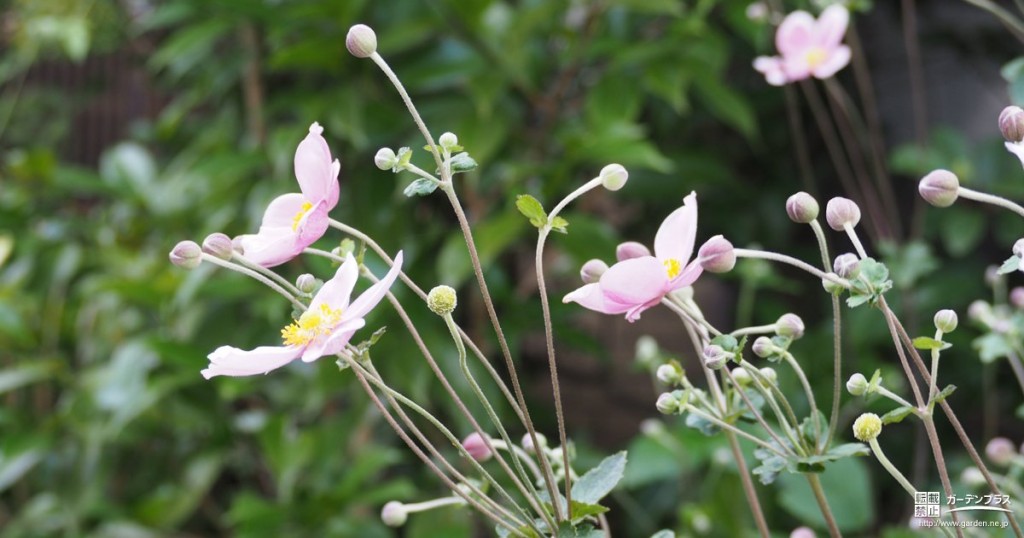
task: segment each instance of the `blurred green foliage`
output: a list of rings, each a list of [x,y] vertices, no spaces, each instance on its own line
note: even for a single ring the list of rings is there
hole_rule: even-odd
[[[812,243],[786,220],[781,204],[797,186],[780,96],[748,67],[770,38],[769,29],[746,18],[747,1],[610,0],[565,2],[480,0],[267,2],[15,0],[4,14],[6,46],[0,66],[0,534],[8,537],[219,535],[252,536],[390,536],[377,514],[387,500],[415,501],[445,494],[393,436],[350,377],[327,360],[262,377],[205,382],[198,374],[207,353],[223,343],[247,348],[272,342],[291,314],[280,299],[249,280],[204,266],[189,273],[168,264],[166,254],[177,241],[219,231],[234,235],[256,229],[267,201],[293,189],[292,153],[310,123],[317,120],[342,167],[342,200],[333,216],[369,233],[391,252],[404,249],[410,274],[420,284],[448,283],[465,291],[464,326],[491,350],[490,330],[470,286],[471,270],[453,218],[441,199],[401,196],[410,179],[378,171],[371,162],[378,147],[423,146],[400,101],[372,63],[349,57],[342,42],[349,26],[360,21],[377,28],[380,48],[411,92],[435,134],[452,130],[480,165],[459,186],[516,356],[523,336],[537,331],[539,305],[520,262],[531,255],[533,231],[515,210],[515,194],[532,194],[547,206],[612,161],[630,169],[629,187],[614,195],[594,193],[567,213],[571,233],[554,241],[555,296],[569,286],[581,261],[610,257],[619,237],[650,238],[659,221],[692,189],[701,193],[701,239],[722,231],[739,246],[759,241],[815,259]],[[648,536],[663,526],[732,537],[749,530],[734,467],[720,459],[721,444],[673,423],[635,438],[614,518],[625,536]],[[95,163],[69,163],[61,149],[75,136],[73,118],[88,102],[87,88],[39,88],[30,77],[32,66],[65,58],[74,62],[125,50],[166,102],[157,117],[136,119],[125,141],[107,148]],[[923,320],[932,307],[962,305],[980,292],[983,259],[966,259],[984,240],[1008,246],[1021,228],[991,214],[954,208],[916,242],[883,251]],[[392,328],[374,350],[383,374],[465,432],[389,309],[379,309],[368,323]],[[737,270],[741,318],[774,319],[803,301],[804,283],[751,261]],[[923,162],[982,163],[972,176],[982,186],[1006,171],[978,159],[956,135],[939,133],[931,156],[897,152],[892,168],[914,175]],[[864,464],[855,462],[825,477],[845,486],[847,529],[869,532],[878,525]],[[850,311],[851,356],[864,371],[882,363],[887,336],[877,315]],[[808,492],[786,482],[760,491],[774,529],[817,521],[806,510]],[[476,525],[464,510],[413,516],[403,535],[419,537],[468,535]],[[578,309],[554,304],[560,341],[607,359],[603,347],[571,322]],[[418,305],[409,306],[430,346],[448,367],[454,359],[441,324]],[[323,260],[303,260],[282,268],[287,277],[332,270]],[[809,350],[830,348],[824,319],[800,345]],[[586,432],[576,432],[582,462],[599,462],[601,450],[588,445]],[[809,372],[826,394],[831,372],[811,365]],[[935,270],[939,254],[958,258],[957,270]],[[430,170],[429,158],[420,150],[413,161]],[[540,412],[542,429],[553,432],[553,419]],[[963,372],[976,369],[965,353]]]

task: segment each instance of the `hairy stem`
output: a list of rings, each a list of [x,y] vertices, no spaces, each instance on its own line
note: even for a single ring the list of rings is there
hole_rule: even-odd
[[[824,492],[818,475],[813,473],[804,473],[814,494],[816,501],[829,529],[829,533],[832,538],[838,538],[842,536],[839,530]]]

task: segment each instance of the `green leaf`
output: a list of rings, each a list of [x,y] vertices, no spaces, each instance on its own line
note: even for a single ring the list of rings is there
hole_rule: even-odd
[[[550,225],[552,230],[560,233],[567,234],[567,229],[565,228],[569,225],[568,221],[560,216],[555,216],[551,221]]]
[[[984,363],[990,363],[995,360],[1002,357],[1006,357],[1013,353],[1013,346],[1004,336],[996,333],[988,333],[974,340],[972,344],[975,349],[978,350],[980,360]]]
[[[735,351],[738,345],[738,340],[733,336],[726,334],[721,334],[711,340],[711,344],[718,345],[726,351]]]
[[[686,426],[697,430],[707,436],[714,436],[720,431],[719,427],[711,422],[699,416],[692,414],[687,414],[684,421]]]
[[[932,338],[924,336],[921,336],[913,339],[913,344],[915,348],[922,350],[944,350],[949,348],[952,344]]]
[[[624,450],[604,459],[600,464],[587,472],[574,483],[571,491],[573,499],[583,503],[596,504],[605,496],[612,491],[618,482],[622,479],[627,459],[627,454]]]
[[[1021,258],[1016,256],[1012,256],[1004,262],[998,270],[998,275],[1007,274],[1019,270],[1021,265]]]
[[[939,392],[929,403],[929,407],[931,407],[938,403],[942,402],[955,391],[957,387],[954,385],[948,385]]]
[[[571,508],[572,520],[574,524],[579,522],[588,517],[594,516],[608,512],[608,508],[599,504],[580,502],[575,499],[573,499],[571,503]]]
[[[520,213],[529,219],[530,223],[537,228],[542,228],[547,224],[548,218],[546,213],[541,204],[537,199],[530,195],[518,195],[516,199],[516,206]]]
[[[915,409],[909,406],[901,406],[886,413],[881,418],[883,424],[889,424],[898,423],[911,414],[914,413]]]
[[[18,365],[0,371],[0,394],[16,389],[29,384],[47,379],[58,369],[60,363],[53,361],[38,361]]]
[[[871,295],[852,295],[848,297],[846,303],[849,308],[855,308],[865,303],[871,299]]]
[[[438,187],[438,182],[431,179],[423,178],[418,178],[404,189],[403,194],[408,197],[416,195],[423,196],[430,194]]]
[[[451,157],[450,164],[451,170],[453,174],[461,173],[470,171],[478,167],[477,162],[465,152],[461,152]]]
[[[875,392],[880,385],[882,380],[881,375],[880,369],[876,369],[872,375],[869,381],[868,386],[866,393],[871,393]]]
[[[412,151],[409,147],[401,147],[396,155],[397,161],[395,165],[391,171],[396,173],[406,168],[411,161]]]

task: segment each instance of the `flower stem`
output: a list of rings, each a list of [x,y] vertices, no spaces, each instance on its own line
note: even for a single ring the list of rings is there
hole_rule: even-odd
[[[838,421],[841,396],[842,374],[842,332],[840,298],[836,295],[831,293],[833,321],[833,385],[831,411],[829,418],[829,428],[825,447],[830,446],[836,430]],[[820,223],[814,219],[810,224],[816,238],[824,270],[828,271],[830,264],[830,256],[826,237]]]
[[[291,302],[293,306],[302,311],[306,311],[306,305],[297,300],[297,298],[275,282],[260,273],[241,265],[226,261],[206,253],[201,253],[202,260],[242,274],[254,279],[262,283],[283,296]]]
[[[410,513],[425,511],[450,505],[465,505],[466,503],[465,499],[457,496],[450,496],[417,503],[401,504],[405,512]]]
[[[290,282],[275,272],[253,262],[241,255],[237,252],[233,252],[232,259],[241,265],[257,272],[269,278],[277,283],[283,288],[296,297],[301,297],[307,295],[297,288]]]
[[[869,445],[876,458],[886,470],[904,489],[913,498],[917,490],[910,483],[907,479],[891,462],[885,455],[878,443],[877,438],[869,440]]]
[[[805,473],[805,476],[814,494],[815,498],[828,527],[831,538],[838,538],[842,536],[839,530],[824,492],[818,475],[814,473]]]
[[[788,264],[803,270],[821,279],[830,281],[846,288],[850,287],[849,282],[833,274],[826,273],[798,259],[782,254],[772,252],[737,248],[734,251],[737,257],[748,258],[763,259]]]
[[[968,199],[1001,207],[1012,211],[1020,216],[1024,217],[1024,207],[1005,198],[998,196],[984,193],[960,186],[958,190],[958,196]]]
[[[811,412],[812,422],[814,426],[815,434],[815,445],[812,449],[812,453],[817,454],[822,450],[821,443],[822,434],[821,427],[817,418],[820,413],[817,406],[812,389],[806,376],[799,364],[792,355],[788,351],[783,354],[784,359],[789,363],[797,375],[806,395]]]
[[[776,323],[766,325],[747,327],[735,330],[728,334],[735,337],[748,335],[769,334],[776,332]]]
[[[438,169],[442,169],[442,161],[434,140],[403,85],[397,76],[380,54],[374,52],[369,57],[382,71],[399,93],[413,120],[423,136],[428,143],[429,149],[435,160]]]

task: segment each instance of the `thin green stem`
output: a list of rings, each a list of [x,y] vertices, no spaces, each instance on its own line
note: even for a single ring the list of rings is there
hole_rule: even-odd
[[[749,335],[770,334],[776,332],[776,323],[766,325],[747,327],[735,330],[729,333],[732,336],[736,337]]]
[[[241,265],[226,261],[206,253],[202,253],[202,260],[245,275],[258,281],[285,297],[296,308],[301,311],[306,311],[306,305],[297,300],[297,298],[275,282],[260,273]]]
[[[910,483],[907,479],[891,462],[885,455],[878,443],[877,438],[868,441],[871,449],[876,458],[886,470],[903,488],[913,498],[917,491]]]
[[[817,406],[810,384],[804,372],[791,353],[787,352],[783,353],[783,358],[787,361],[796,373],[806,395],[811,412],[812,420],[815,431],[815,445],[813,448],[813,453],[819,453],[822,448],[820,445],[822,436],[820,424],[817,418],[820,413]]]
[[[919,411],[918,408],[900,396],[896,394],[882,386],[878,386],[876,389],[877,392],[883,396],[903,406],[909,407],[915,409],[915,415]]]
[[[795,431],[799,423],[792,409],[784,395],[753,365],[743,359],[739,365],[752,377],[754,389],[760,392],[772,409],[778,422],[792,445],[794,450],[803,456],[805,451],[800,437]],[[780,408],[779,401],[783,402]]]
[[[772,252],[738,248],[733,250],[738,258],[748,258],[763,259],[787,264],[803,270],[823,280],[828,280],[845,288],[849,288],[850,284],[848,281],[830,273],[826,273],[800,260],[787,255]]]
[[[420,512],[451,505],[465,505],[466,503],[465,499],[457,496],[450,496],[417,503],[403,503],[402,506],[403,510],[407,513]]]
[[[741,483],[761,538],[770,538],[770,532],[755,490],[747,465],[735,434],[730,431],[726,431],[726,436],[730,445],[730,448],[737,465],[737,471],[741,478]]]
[[[831,409],[829,420],[829,428],[825,446],[830,446],[837,427],[842,390],[842,332],[840,300],[838,295],[831,294],[831,299],[833,319],[833,385]],[[818,220],[812,220],[810,225],[816,239],[824,270],[829,271],[831,261],[826,236]]]
[[[804,473],[805,476],[814,494],[816,501],[829,529],[830,536],[833,538],[838,538],[842,536],[839,530],[824,492],[818,475],[814,473]]]
[[[853,226],[849,223],[845,223],[843,228],[853,244],[858,255],[861,259],[865,259],[869,257]]]
[[[1020,205],[1002,197],[984,193],[964,187],[959,187],[958,192],[958,196],[968,199],[1001,207],[1012,211],[1020,216],[1024,217],[1024,208]]]
[[[693,406],[687,405],[685,411],[702,418],[725,430],[727,430],[756,444],[757,445],[785,458],[789,456],[772,445],[753,435],[737,428],[730,424],[725,422],[720,419]]]
[[[287,280],[273,271],[251,261],[237,252],[233,252],[232,259],[241,265],[257,272],[271,279],[285,289],[295,297],[301,297],[307,295],[300,290]]]
[[[413,120],[423,136],[428,143],[429,149],[435,160],[438,170],[443,168],[442,161],[435,142],[427,127],[423,121],[405,88],[397,76],[383,58],[377,52],[373,52],[369,57],[382,71],[399,93]]]
[[[937,380],[941,351],[937,348],[933,348],[931,351],[931,378],[929,382],[928,400],[932,401],[937,393]],[[934,338],[934,339],[941,342],[943,335],[943,331],[937,329]]]
[[[777,445],[790,454],[794,454],[774,431],[766,421],[744,392],[739,384],[732,375],[729,368],[722,368],[723,373],[727,377],[743,400],[752,414],[754,415],[755,419],[766,433],[775,441]]]

